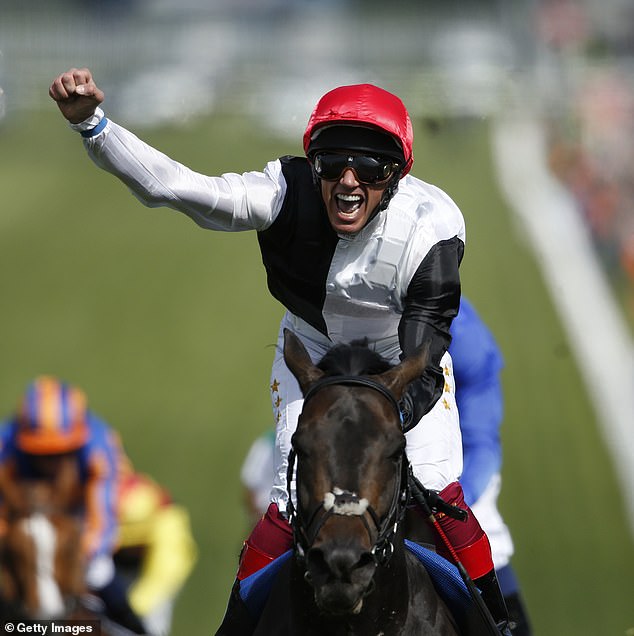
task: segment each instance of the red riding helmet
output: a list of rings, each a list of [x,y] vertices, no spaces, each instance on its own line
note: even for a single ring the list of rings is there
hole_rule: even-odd
[[[77,450],[85,444],[88,438],[87,409],[86,395],[79,389],[51,377],[39,377],[28,386],[17,415],[18,427],[16,441],[17,447],[25,453],[41,455],[64,453]]]
[[[413,163],[413,131],[410,118],[404,103],[395,95],[372,84],[360,84],[335,88],[321,98],[310,117],[303,139],[304,150],[309,158],[316,152],[318,146],[322,145],[317,140],[326,127],[363,127],[387,133],[396,143],[390,152],[384,148],[360,148],[364,150],[383,151],[393,155],[396,149],[403,163],[402,176],[408,173]]]

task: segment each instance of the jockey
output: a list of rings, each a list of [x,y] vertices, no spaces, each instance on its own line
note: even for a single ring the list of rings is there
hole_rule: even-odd
[[[116,569],[128,583],[128,598],[132,608],[142,620],[148,632],[154,636],[165,636],[170,633],[173,608],[176,597],[194,567],[197,557],[197,548],[191,532],[188,512],[184,507],[174,502],[168,492],[149,476],[139,473],[130,473],[122,479],[119,490],[119,544],[114,556]]]
[[[464,467],[460,478],[466,503],[470,505],[490,540],[494,565],[509,614],[512,636],[530,636],[531,628],[522,597],[519,584],[510,560],[515,550],[510,532],[497,508],[497,501],[501,486],[502,449],[499,432],[503,416],[503,398],[500,374],[503,364],[502,355],[493,336],[470,302],[462,296],[459,313],[451,327],[452,342],[449,350],[454,361],[454,374],[456,385],[456,394],[463,444]]]
[[[293,541],[286,515],[288,496],[286,481],[287,457],[304,398],[284,360],[281,346],[284,327],[294,332],[316,362],[334,345],[364,337],[381,356],[395,363],[428,342],[431,362],[421,377],[411,384],[402,402],[408,425],[407,452],[415,474],[425,487],[439,491],[445,500],[468,510],[458,478],[462,471],[462,449],[449,344],[449,328],[458,311],[460,295],[459,267],[464,250],[465,232],[463,216],[454,202],[441,190],[409,174],[413,163],[413,129],[407,109],[398,97],[371,84],[336,87],[321,98],[311,116],[303,138],[305,157],[285,157],[269,162],[264,171],[207,176],[195,172],[165,156],[107,117],[99,106],[105,98],[88,69],[73,69],[55,78],[48,92],[72,127],[81,134],[90,158],[100,167],[118,177],[147,207],[168,206],[189,216],[203,228],[226,231],[256,230],[270,292],[287,310],[281,324],[270,384],[276,426],[275,476],[270,507],[244,544],[238,571],[238,581],[286,551]],[[443,516],[439,523],[479,589],[497,622],[506,624],[506,611],[496,577],[488,540],[473,513],[464,524]]]
[[[63,475],[72,474],[77,484],[73,506],[84,521],[81,548],[87,563],[85,578],[88,589],[103,600],[107,614],[114,620],[136,633],[145,633],[143,626],[128,604],[123,586],[115,573],[112,557],[117,538],[116,498],[118,480],[128,461],[122,449],[118,434],[88,409],[86,397],[81,390],[52,377],[42,376],[34,380],[28,387],[17,412],[0,427],[0,496],[10,496],[11,484],[21,479],[45,479],[54,483]]]
[[[502,454],[499,432],[503,413],[503,405],[500,372],[503,366],[502,355],[492,335],[470,302],[462,295],[459,312],[450,329],[452,339],[449,351],[452,357],[456,389],[456,396],[463,442],[464,469],[460,478],[466,502],[470,505],[490,540],[494,564],[508,610],[513,636],[530,636],[531,632],[518,581],[510,561],[514,548],[510,533],[497,508],[497,499],[500,491]],[[245,510],[253,524],[267,511],[274,473],[274,431],[269,430],[254,440],[243,462],[240,475],[244,490]]]

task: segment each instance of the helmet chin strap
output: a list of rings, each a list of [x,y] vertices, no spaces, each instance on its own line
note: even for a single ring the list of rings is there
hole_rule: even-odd
[[[400,181],[402,172],[402,170],[395,173],[388,183],[383,193],[381,200],[373,212],[369,216],[364,227],[374,219],[379,213],[387,208],[390,202],[398,190],[398,185]]]
[[[379,212],[387,208],[391,200],[397,192],[399,183],[403,172],[400,170],[393,175],[385,189],[380,202],[375,211],[370,218],[372,218]]]

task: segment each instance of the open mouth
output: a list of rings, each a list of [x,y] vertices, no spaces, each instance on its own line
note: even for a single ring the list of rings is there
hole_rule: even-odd
[[[355,194],[350,194],[338,193],[335,197],[339,213],[343,216],[354,216],[359,210],[364,201],[363,195]]]

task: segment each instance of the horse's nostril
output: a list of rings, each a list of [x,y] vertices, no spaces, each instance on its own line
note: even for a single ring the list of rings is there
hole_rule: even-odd
[[[324,555],[323,551],[318,548],[312,548],[308,551],[307,558],[307,563],[312,571],[323,571],[328,569]]]

